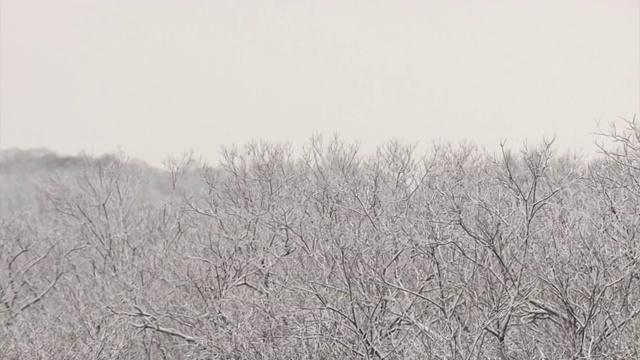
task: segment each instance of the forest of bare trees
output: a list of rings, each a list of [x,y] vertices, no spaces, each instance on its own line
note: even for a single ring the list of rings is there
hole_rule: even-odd
[[[223,149],[221,164],[212,167],[186,156],[166,162],[166,173],[129,162],[124,155],[72,160],[75,171],[53,171],[35,185],[33,200],[26,208],[4,208],[0,222],[0,359],[590,359],[640,359],[640,123],[632,120],[602,130],[596,137],[601,149],[593,158],[557,153],[552,140],[513,151],[504,146],[493,154],[468,143],[435,145],[423,156],[411,145],[391,141],[371,154],[360,153],[357,146],[334,138],[312,137],[297,156],[290,145],[260,142]],[[20,178],[0,162],[0,182]],[[5,200],[17,188],[4,185],[0,189]]]

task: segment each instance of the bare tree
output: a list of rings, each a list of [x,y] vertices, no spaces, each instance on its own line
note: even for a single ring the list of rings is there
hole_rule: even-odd
[[[639,129],[634,119],[624,129],[602,132],[601,156],[593,161],[570,154],[556,155],[553,140],[512,152],[504,143],[494,155],[469,143],[436,145],[425,155],[416,154],[416,147],[392,140],[370,155],[336,137],[326,139],[318,135],[311,138],[298,158],[289,144],[260,142],[223,148],[221,164],[213,167],[197,161],[189,154],[166,161],[166,172],[155,179],[121,154],[100,159],[85,158],[84,170],[75,175],[61,174],[42,188],[42,204],[38,209],[3,220],[0,229],[0,358],[120,359],[299,359],[353,358],[358,359],[624,359],[639,357],[640,305],[638,229],[640,220]]]

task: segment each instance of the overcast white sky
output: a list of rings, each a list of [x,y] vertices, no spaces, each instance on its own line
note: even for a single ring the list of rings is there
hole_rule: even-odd
[[[640,0],[435,1],[337,1],[37,0],[0,0],[0,148],[46,147],[65,154],[74,154],[83,149],[99,154],[121,148],[129,154],[158,165],[167,157],[191,149],[215,162],[221,144],[243,143],[253,138],[288,140],[298,146],[316,132],[339,133],[347,140],[360,140],[366,151],[392,138],[419,141],[472,139],[481,145],[495,148],[503,137],[515,148],[526,138],[537,143],[543,136],[557,134],[559,146],[591,149],[596,119],[605,122],[640,113]]]

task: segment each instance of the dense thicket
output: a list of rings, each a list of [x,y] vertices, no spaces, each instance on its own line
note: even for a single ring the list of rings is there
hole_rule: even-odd
[[[413,147],[392,141],[371,155],[360,154],[356,146],[318,137],[311,139],[300,157],[294,157],[289,145],[260,143],[225,150],[219,167],[201,165],[195,178],[195,163],[188,157],[167,162],[166,179],[115,156],[82,162],[82,168],[71,176],[56,176],[39,186],[39,203],[33,210],[5,216],[0,225],[0,358],[9,359],[496,359],[640,359],[640,224],[640,126],[631,120],[626,130],[606,132],[600,156],[593,161],[570,155],[557,156],[550,141],[515,153],[504,149],[493,156],[469,144],[436,146],[424,157],[419,157]]]

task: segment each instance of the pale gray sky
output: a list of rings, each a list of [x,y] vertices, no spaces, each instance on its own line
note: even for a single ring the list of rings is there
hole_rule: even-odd
[[[192,149],[215,162],[221,144],[243,143],[253,138],[288,140],[298,146],[315,132],[339,133],[347,140],[359,139],[366,151],[393,137],[427,144],[434,139],[454,140],[469,138],[484,146],[496,147],[503,137],[514,147],[527,138],[537,143],[543,136],[557,134],[559,146],[590,148],[596,119],[605,122],[638,114],[640,107],[640,0],[452,1],[337,1],[37,0],[0,0],[0,148],[46,147],[69,155],[85,149],[99,154],[121,148],[127,153],[157,165],[168,156]]]

